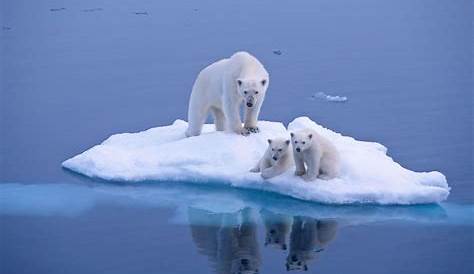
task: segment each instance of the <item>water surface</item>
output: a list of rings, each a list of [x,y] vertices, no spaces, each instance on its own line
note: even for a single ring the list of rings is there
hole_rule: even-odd
[[[240,269],[243,273],[259,269],[259,273],[284,273],[295,252],[300,256],[290,268],[304,268],[303,257],[310,273],[473,273],[473,214],[472,45],[472,1],[326,1],[210,1],[165,3],[153,1],[48,1],[5,0],[0,3],[1,78],[0,97],[0,273],[227,273]],[[242,49],[253,53],[264,63],[271,76],[270,88],[260,118],[287,123],[305,114],[325,126],[358,139],[379,142],[387,146],[391,156],[405,167],[419,171],[438,170],[447,176],[452,192],[445,204],[410,207],[350,206],[327,206],[302,202],[271,194],[212,187],[180,186],[164,183],[125,185],[93,181],[62,170],[59,163],[116,133],[132,132],[170,123],[186,117],[187,100],[195,76],[206,64]],[[334,103],[310,98],[317,92],[348,97],[345,103]]]

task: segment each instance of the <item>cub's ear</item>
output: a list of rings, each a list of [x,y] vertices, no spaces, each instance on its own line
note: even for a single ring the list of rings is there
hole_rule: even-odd
[[[265,79],[261,81],[262,86],[265,86],[267,82],[267,80]]]
[[[294,137],[294,133],[292,131],[290,134],[291,137]]]
[[[272,142],[272,141],[273,140],[269,139],[267,140],[270,145]]]
[[[308,136],[310,140],[313,136],[313,134],[310,134]]]
[[[239,86],[243,85],[242,84],[242,80],[238,79],[237,80],[238,87]]]
[[[287,146],[288,145],[290,144],[290,140],[286,140],[285,142]]]

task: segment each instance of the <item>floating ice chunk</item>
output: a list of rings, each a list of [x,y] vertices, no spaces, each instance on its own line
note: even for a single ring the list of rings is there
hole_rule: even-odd
[[[230,133],[216,132],[213,125],[205,125],[202,135],[185,139],[184,132],[188,124],[180,120],[175,121],[172,125],[153,128],[142,132],[117,134],[110,137],[102,143],[64,162],[63,167],[87,176],[110,180],[130,182],[151,181],[183,181],[207,184],[221,184],[235,187],[255,189],[274,192],[304,200],[336,204],[359,203],[392,204],[414,204],[439,202],[447,198],[450,189],[443,174],[436,172],[415,172],[402,167],[386,154],[387,149],[379,143],[359,141],[332,131],[317,124],[306,117],[299,117],[288,125],[289,131],[305,128],[311,128],[332,141],[339,150],[342,160],[342,173],[340,177],[327,181],[319,179],[313,182],[307,182],[293,175],[294,167],[281,175],[266,181],[257,174],[248,172],[260,158],[266,149],[267,139],[279,136],[285,136],[289,138],[289,134],[281,122],[259,121],[260,133],[246,137]]]
[[[337,96],[339,95],[334,96],[326,94],[323,92],[319,92],[314,94],[310,97],[313,99],[322,99],[331,102],[345,102],[349,99],[345,96]]]

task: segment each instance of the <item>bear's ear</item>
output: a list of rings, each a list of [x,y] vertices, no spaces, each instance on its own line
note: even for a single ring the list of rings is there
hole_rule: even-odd
[[[242,84],[242,80],[238,79],[237,80],[238,87],[239,86],[243,85]]]
[[[288,145],[290,144],[290,140],[286,140],[285,142],[287,146]]]
[[[272,140],[271,139],[267,139],[268,143],[271,144],[272,142]]]
[[[313,134],[310,134],[308,136],[310,140],[313,136]]]
[[[290,134],[291,137],[294,137],[294,133],[292,131]]]
[[[265,86],[267,82],[267,80],[265,79],[261,81],[262,86]]]

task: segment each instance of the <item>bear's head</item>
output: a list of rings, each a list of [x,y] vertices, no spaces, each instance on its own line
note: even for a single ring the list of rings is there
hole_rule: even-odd
[[[298,153],[302,152],[310,148],[313,140],[313,133],[305,130],[301,130],[303,131],[293,132],[295,133],[290,133],[293,147],[294,151]]]
[[[274,139],[268,139],[268,142],[270,151],[271,161],[277,161],[283,157],[289,150],[290,142],[291,141],[283,138],[276,138]]]
[[[241,78],[236,80],[237,82],[237,89],[239,94],[244,98],[245,104],[249,109],[253,107],[263,100],[268,86],[269,82],[268,78],[258,79],[243,79]]]
[[[259,264],[258,259],[255,258],[250,256],[242,256],[232,260],[231,265],[231,272],[229,273],[236,274],[258,274],[259,272],[259,267],[258,269]]]

